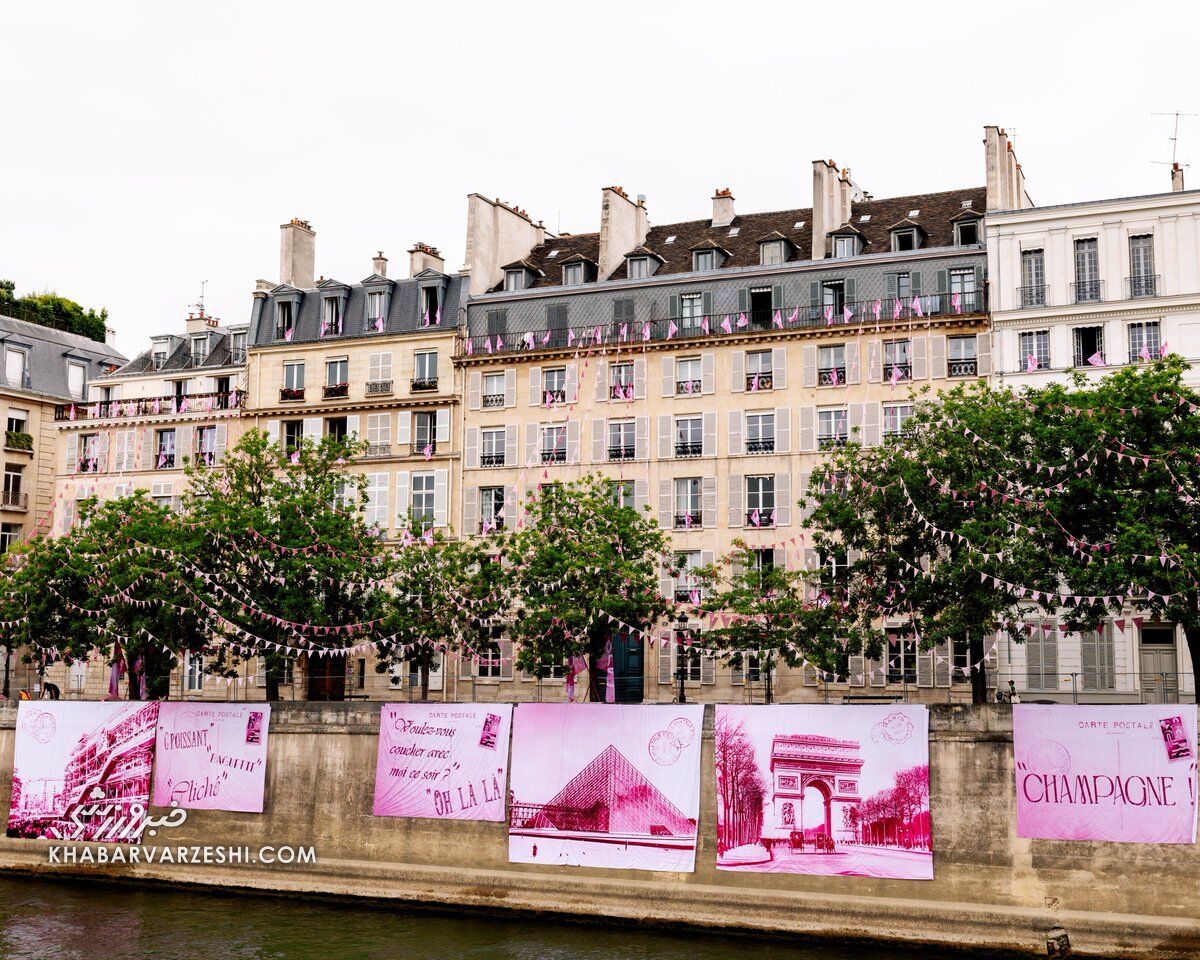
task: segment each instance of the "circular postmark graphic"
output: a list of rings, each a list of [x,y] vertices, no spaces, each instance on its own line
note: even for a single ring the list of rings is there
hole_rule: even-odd
[[[26,732],[36,741],[43,744],[47,743],[54,737],[56,730],[56,721],[54,715],[45,711],[39,711],[27,718],[23,726]]]
[[[1036,742],[1027,751],[1025,759],[1025,769],[1030,772],[1044,774],[1064,774],[1069,772],[1071,768],[1071,762],[1070,753],[1064,745],[1058,741],[1046,739]]]
[[[672,765],[678,760],[681,753],[681,748],[671,732],[663,730],[654,734],[649,741],[648,749],[651,760],[660,765]]]
[[[879,743],[882,739],[895,744],[906,743],[911,737],[915,728],[912,722],[904,713],[896,712],[890,714],[872,728],[872,741]]]
[[[694,739],[695,732],[693,723],[685,717],[675,718],[669,725],[667,731],[682,750],[690,746]]]

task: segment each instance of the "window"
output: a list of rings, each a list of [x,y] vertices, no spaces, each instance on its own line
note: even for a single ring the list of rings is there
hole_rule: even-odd
[[[335,510],[343,511],[348,509],[351,505],[353,501],[351,488],[349,484],[346,480],[337,480],[334,485],[333,495],[331,499],[331,507]]]
[[[3,505],[13,507],[23,507],[25,503],[25,497],[22,489],[23,485],[24,466],[19,464],[5,464],[3,483]]]
[[[746,522],[753,526],[775,526],[775,479],[773,475],[766,476],[751,476],[746,478]]]
[[[285,389],[303,391],[305,384],[305,363],[301,361],[299,362],[285,362],[283,366],[283,385]]]
[[[98,472],[99,468],[98,456],[99,452],[99,434],[93,433],[89,434],[80,434],[78,443],[79,457],[78,472],[85,473],[91,473]]]
[[[501,486],[480,487],[480,529],[482,533],[503,529],[504,521],[505,487]]]
[[[177,404],[187,396],[189,380],[184,379],[182,380],[171,381],[175,398]]]
[[[340,335],[342,331],[342,324],[341,301],[340,297],[323,297],[322,305],[323,311],[321,332],[322,336],[329,335]]]
[[[760,244],[760,265],[768,266],[781,264],[785,262],[784,240],[774,240],[766,242]]]
[[[385,309],[386,305],[385,296],[385,291],[372,291],[367,293],[367,303],[368,325],[370,329],[376,332],[382,332],[386,325]]]
[[[676,418],[675,431],[676,435],[675,444],[675,457],[700,457],[703,452],[703,422],[701,416]]]
[[[419,411],[413,414],[412,424],[413,452],[422,454],[436,450],[436,411]]]
[[[476,673],[479,678],[492,678],[499,679],[502,675],[503,660],[501,648],[503,629],[502,625],[485,625],[480,628],[475,661]]]
[[[1148,362],[1161,354],[1160,326],[1159,321],[1131,322],[1128,327],[1129,353],[1129,362],[1139,361]]]
[[[86,386],[86,367],[81,363],[67,361],[67,370],[68,392],[73,399],[81,399],[85,396]]]
[[[953,377],[977,376],[978,371],[977,348],[977,338],[973,335],[967,336],[953,336],[948,338],[948,376]]]
[[[541,457],[543,463],[561,463],[566,461],[566,425],[548,425],[542,427],[542,434]]]
[[[7,553],[13,545],[21,539],[21,525],[14,523],[2,523],[0,526],[0,553]]]
[[[745,445],[746,452],[751,454],[760,453],[770,453],[775,451],[775,417],[774,412],[764,412],[760,413],[747,413],[745,420],[746,424]]]
[[[176,461],[176,429],[156,430],[156,460],[155,465],[156,469],[171,469],[175,467]]]
[[[854,236],[835,236],[833,239],[833,254],[834,258],[852,257],[858,255],[858,238]]]
[[[366,502],[364,513],[364,520],[368,527],[374,528],[378,531],[385,533],[388,527],[388,510],[390,476],[387,472],[367,473]]]
[[[630,279],[641,279],[650,276],[649,265],[649,258],[645,257],[637,257],[627,259],[627,274]]]
[[[435,389],[438,382],[438,351],[422,351],[414,354],[414,376],[412,384],[413,389]]]
[[[714,269],[715,263],[715,251],[710,250],[703,250],[693,251],[693,271],[710,271]]]
[[[888,381],[895,382],[912,379],[911,351],[911,341],[907,339],[883,341],[883,378]]]
[[[501,407],[505,405],[506,395],[505,374],[501,372],[491,372],[483,374],[482,407]]]
[[[699,294],[687,294],[680,297],[681,312],[680,327],[684,334],[693,335],[702,331],[703,313],[703,297]]]
[[[275,339],[289,340],[292,338],[294,321],[293,314],[293,305],[291,301],[280,301],[275,303],[276,309],[276,324]]]
[[[242,364],[246,362],[247,356],[247,334],[243,332],[232,333],[231,342],[231,362],[235,364]]]
[[[956,245],[961,246],[975,245],[979,243],[979,224],[978,220],[966,220],[957,223],[955,227],[956,239]]]
[[[819,347],[818,356],[818,384],[823,386],[845,384],[846,380],[845,347],[841,344],[833,346],[825,346]]]
[[[153,369],[158,370],[162,369],[166,362],[168,357],[166,350],[155,350],[152,355]]]
[[[5,367],[6,383],[11,387],[26,387],[26,372],[27,360],[25,350],[8,348],[5,351]]]
[[[835,318],[840,319],[845,306],[845,283],[840,280],[824,282],[821,287],[822,305],[826,313],[831,312]]]
[[[231,391],[231,378],[228,376],[221,376],[214,379],[214,392],[220,395],[228,395]],[[220,404],[224,407],[227,397],[223,396],[219,400]]]
[[[347,417],[336,417],[326,418],[325,423],[325,436],[339,443],[346,441],[348,433],[348,424]]]
[[[505,272],[504,290],[510,292],[523,290],[526,286],[526,271],[523,269],[512,269]]]
[[[896,298],[906,305],[909,302],[912,295],[912,279],[910,273],[905,272],[896,274]]]
[[[701,526],[703,521],[702,510],[702,489],[701,478],[677,478],[674,482],[674,528],[688,529],[694,526]]]
[[[481,439],[482,447],[480,457],[480,466],[485,467],[497,467],[504,466],[506,462],[506,428],[501,427],[497,428],[484,428],[481,432]]]
[[[626,460],[633,459],[636,453],[635,420],[609,421],[608,460]]]
[[[773,292],[771,287],[756,287],[749,290],[750,323],[752,327],[758,329],[769,329],[771,325],[773,298]]]
[[[745,379],[745,389],[750,391],[769,390],[773,388],[773,352],[768,350],[746,352]]]
[[[365,454],[369,457],[390,455],[391,450],[391,430],[390,425],[391,417],[390,413],[377,413],[367,415],[367,437],[368,447]]]
[[[1018,342],[1021,368],[1027,371],[1039,369],[1048,369],[1050,366],[1049,331],[1027,331],[1019,333]]]
[[[339,358],[326,361],[326,386],[332,387],[348,385],[348,358]]]
[[[634,375],[633,363],[628,362],[610,364],[609,375],[610,397],[615,400],[635,400]]]
[[[184,653],[183,663],[184,685],[185,691],[191,693],[203,691],[204,673],[203,657],[201,653],[189,650]]]
[[[546,368],[543,373],[543,402],[549,404],[566,402],[566,368],[562,367]]]
[[[677,682],[681,676],[687,682],[704,683],[706,654],[696,643],[697,638],[692,630],[686,629],[677,629],[674,634],[677,666],[675,676]],[[708,658],[709,663],[713,662]]]
[[[208,339],[207,335],[199,335],[191,338],[190,345],[190,351],[191,361],[193,365],[200,365],[207,359],[208,351]]]
[[[675,601],[680,602],[691,602],[695,594],[701,592],[701,580],[692,572],[702,567],[702,553],[698,551],[681,551],[676,553],[674,559],[674,566],[677,573],[675,589]]]
[[[818,439],[820,448],[826,448],[835,446],[845,443],[848,438],[848,417],[846,408],[827,408],[818,410]]]
[[[1129,296],[1136,297],[1153,296],[1157,295],[1156,277],[1154,271],[1153,235],[1141,235],[1129,237],[1130,267]]]
[[[1075,303],[1099,301],[1101,297],[1101,286],[1098,269],[1098,242],[1096,238],[1078,239],[1074,244],[1075,274]]]
[[[26,410],[9,407],[7,415],[7,431],[13,433],[27,433],[28,413]]]
[[[284,422],[283,426],[284,430],[284,446],[285,452],[290,453],[295,451],[300,447],[303,436],[303,421],[299,420],[290,420]]]
[[[912,415],[912,406],[908,404],[883,405],[883,432],[886,437],[900,437],[906,432],[906,426]]]
[[[886,650],[887,660],[887,682],[898,684],[916,684],[918,679],[917,665],[918,643],[915,638],[901,635],[901,631],[907,632],[908,628],[888,628],[888,642]]]
[[[392,388],[392,354],[389,352],[369,354],[368,377],[366,388],[367,396],[390,393]]]
[[[951,270],[949,276],[951,300],[951,309],[958,313],[964,313],[976,312],[980,307],[978,302],[976,282],[976,274],[973,268]]]
[[[909,229],[907,230],[898,230],[892,232],[892,250],[898,252],[915,250],[917,246],[917,236],[915,230]]]
[[[207,425],[196,428],[197,443],[196,462],[198,466],[213,466],[216,461],[216,433],[217,429],[215,425]]]
[[[1088,365],[1099,366],[1104,364],[1104,350],[1103,327],[1099,326],[1075,327],[1073,333],[1073,364],[1076,368]]]
[[[1020,304],[1023,308],[1047,305],[1045,277],[1044,250],[1038,249],[1021,251],[1021,273]]]
[[[421,317],[424,325],[441,325],[441,311],[440,288],[436,286],[423,286],[421,290]]]
[[[614,504],[620,508],[633,508],[635,504],[635,483],[631,480],[609,481]]]
[[[423,528],[433,525],[435,513],[435,474],[431,473],[413,473],[412,478],[411,503],[410,507],[413,521]]]
[[[676,362],[676,395],[686,395],[701,394],[703,386],[702,375],[702,363],[700,357],[680,358]]]
[[[1057,690],[1059,685],[1057,648],[1058,642],[1058,632],[1056,624],[1047,624],[1051,629],[1045,630],[1041,622],[1035,622],[1024,644],[1026,657],[1026,687],[1031,690]]]
[[[562,267],[563,285],[581,285],[584,281],[584,263],[572,263],[566,264]]]

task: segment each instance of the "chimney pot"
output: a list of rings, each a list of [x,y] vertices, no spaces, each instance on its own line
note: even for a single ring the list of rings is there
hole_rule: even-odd
[[[387,277],[387,266],[388,260],[381,249],[373,259],[372,264],[372,269],[374,274],[383,277]]]
[[[1172,164],[1171,177],[1172,192],[1181,192],[1185,190],[1184,179],[1184,171],[1181,165],[1177,162]]]
[[[415,277],[424,270],[431,269],[441,273],[445,272],[444,260],[438,250],[434,247],[421,242],[416,242],[408,252],[410,257],[410,277]]]

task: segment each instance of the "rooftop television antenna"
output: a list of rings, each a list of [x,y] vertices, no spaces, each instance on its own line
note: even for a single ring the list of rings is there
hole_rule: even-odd
[[[198,302],[189,306],[196,308],[201,315],[204,315],[205,301],[205,291],[207,280],[200,282],[200,292]]]
[[[1179,111],[1173,112],[1154,112],[1150,115],[1159,116],[1174,117],[1173,133],[1170,138],[1172,145],[1172,153],[1170,161],[1150,161],[1154,163],[1173,166],[1177,161],[1178,135],[1181,117],[1196,117],[1200,115],[1193,113],[1187,113]]]

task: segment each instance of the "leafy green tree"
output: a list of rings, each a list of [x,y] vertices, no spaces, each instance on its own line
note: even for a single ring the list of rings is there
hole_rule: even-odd
[[[15,296],[15,285],[10,280],[0,280],[0,313],[30,322],[76,334],[101,342],[106,340],[108,314],[106,308],[97,312],[53,292],[31,294],[21,297]]]
[[[614,638],[615,629],[608,616],[643,632],[668,611],[668,602],[658,592],[659,574],[667,553],[667,538],[646,512],[618,504],[609,481],[595,474],[564,484],[546,484],[528,500],[528,513],[520,529],[509,533],[503,552],[508,561],[504,577],[516,608],[512,631],[519,667],[540,676],[572,656],[588,658],[591,700],[603,699],[597,663]]]

